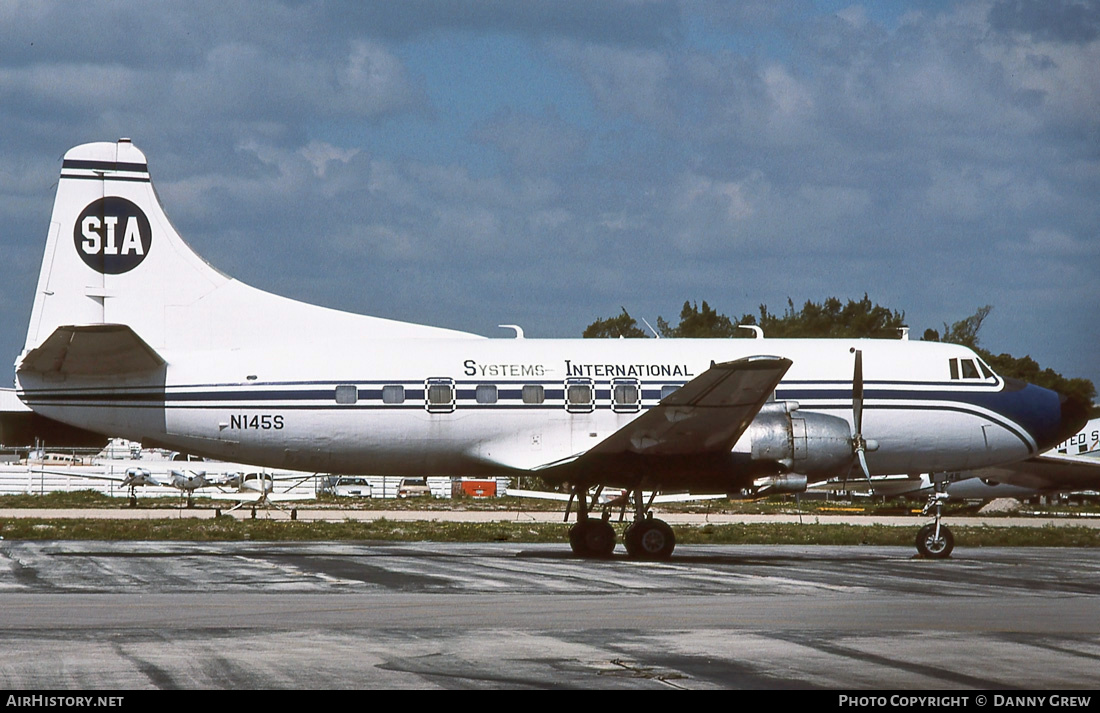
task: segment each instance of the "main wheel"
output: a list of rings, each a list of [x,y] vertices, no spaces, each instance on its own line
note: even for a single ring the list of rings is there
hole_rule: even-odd
[[[600,520],[589,520],[585,522],[578,522],[569,531],[570,546],[574,554],[581,557],[598,558],[606,558],[612,555],[616,542],[616,534],[613,527],[607,522]]]
[[[952,532],[945,526],[940,525],[938,539],[936,535],[936,527],[933,523],[920,528],[916,538],[916,548],[921,556],[929,558],[948,558],[953,549],[954,543]]]
[[[662,520],[654,519],[647,519],[636,522],[630,526],[624,534],[624,544],[631,558],[649,560],[664,560],[670,557],[675,546],[675,536],[670,526]]]

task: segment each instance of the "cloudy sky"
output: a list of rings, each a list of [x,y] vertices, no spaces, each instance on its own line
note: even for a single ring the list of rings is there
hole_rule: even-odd
[[[676,319],[684,300],[704,300],[730,316],[832,297],[870,299],[904,313],[915,334],[964,318],[986,303],[995,307],[981,333],[984,347],[1033,357],[1069,376],[1100,377],[1100,3],[1071,0],[1011,0],[869,3],[748,0],[744,2],[421,0],[366,2],[69,2],[0,0],[0,360],[8,374],[24,340],[62,153],[80,143],[129,137],[146,153],[158,192],[179,232],[213,265],[249,284],[327,306],[504,337],[498,323],[521,323],[529,337],[576,337],[591,321],[628,309],[635,317]]]

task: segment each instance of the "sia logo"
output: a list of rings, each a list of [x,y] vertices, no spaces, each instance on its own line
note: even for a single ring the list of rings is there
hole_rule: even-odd
[[[119,197],[104,197],[89,204],[79,216],[74,227],[74,239],[77,252],[87,265],[98,272],[106,274],[120,274],[130,271],[144,260],[151,246],[152,235],[149,220],[140,208],[129,200]]]

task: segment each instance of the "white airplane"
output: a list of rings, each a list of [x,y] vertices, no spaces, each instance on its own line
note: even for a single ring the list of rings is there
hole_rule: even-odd
[[[142,486],[159,486],[163,484],[147,469],[139,467],[128,467],[122,477],[114,476],[103,473],[95,473],[71,470],[67,471],[50,470],[46,472],[74,477],[117,481],[121,487],[127,488],[130,506],[136,505],[136,488]]]
[[[220,491],[209,493],[210,499],[232,501],[238,503],[230,508],[230,512],[247,506],[251,506],[253,518],[258,507],[282,507],[282,503],[314,499],[315,495],[308,493],[290,492],[293,487],[312,477],[316,474],[275,475],[268,473],[234,473],[220,484],[236,488],[232,492]],[[295,480],[296,482],[282,491],[275,491],[276,480]],[[291,519],[297,519],[297,510],[292,508]]]
[[[179,469],[171,469],[169,473],[170,477],[168,485],[177,489],[187,498],[187,507],[192,507],[194,494],[196,490],[216,487],[217,482],[207,476],[207,472],[203,470]]]
[[[35,412],[58,421],[227,461],[314,472],[408,476],[541,476],[552,483],[568,483],[581,504],[569,540],[577,556],[609,556],[617,537],[607,518],[590,517],[589,487],[621,487],[634,493],[634,521],[623,536],[628,555],[640,558],[668,558],[676,542],[669,525],[651,517],[641,492],[732,493],[763,481],[790,492],[856,467],[863,474],[940,471],[1000,465],[1031,457],[1079,430],[1086,406],[1047,390],[999,377],[969,348],[941,343],[862,339],[552,340],[493,339],[451,330],[341,312],[286,299],[243,284],[211,267],[186,244],[170,224],[151,184],[146,158],[128,139],[77,146],[65,154],[24,351],[16,363],[18,397]]]

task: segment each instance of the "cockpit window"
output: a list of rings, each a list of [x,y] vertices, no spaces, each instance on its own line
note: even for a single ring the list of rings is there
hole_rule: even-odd
[[[983,380],[995,378],[995,374],[982,360],[975,358],[953,358],[949,360],[950,379],[955,380]]]

